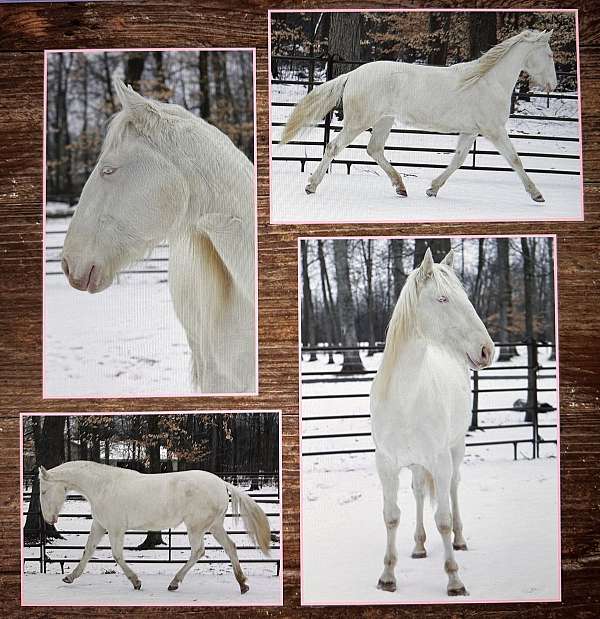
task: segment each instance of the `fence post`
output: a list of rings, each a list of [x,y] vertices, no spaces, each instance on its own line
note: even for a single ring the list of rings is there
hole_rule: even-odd
[[[469,429],[471,431],[478,429],[478,382],[479,378],[478,375],[478,371],[473,370],[473,386],[472,409],[472,416],[471,423]]]
[[[539,457],[538,415],[537,378],[539,368],[538,361],[538,349],[537,342],[532,338],[528,338],[527,342],[528,354],[528,389],[527,408],[531,411],[532,427],[533,434],[532,438],[533,452],[533,459]]]
[[[330,140],[330,130],[333,111],[329,111],[325,117],[324,124],[324,137],[323,152],[325,152],[325,149]],[[333,79],[333,65],[334,61],[332,56],[328,55],[327,59],[326,72],[326,80],[327,82]]]

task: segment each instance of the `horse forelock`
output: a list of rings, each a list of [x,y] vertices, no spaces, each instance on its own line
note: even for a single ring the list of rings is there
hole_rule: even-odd
[[[533,30],[525,30],[499,43],[486,52],[479,58],[465,64],[466,68],[461,78],[462,87],[467,87],[472,85],[485,75],[498,64],[515,45],[524,42],[536,43],[544,33]]]

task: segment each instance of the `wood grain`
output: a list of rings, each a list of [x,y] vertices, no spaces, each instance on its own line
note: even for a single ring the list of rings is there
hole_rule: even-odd
[[[365,616],[478,617],[600,617],[600,425],[599,394],[600,358],[596,341],[599,325],[597,303],[600,274],[600,16],[596,2],[563,3],[563,8],[580,7],[580,25],[584,139],[585,223],[534,224],[270,226],[268,222],[268,140],[267,1],[255,0],[228,2],[181,0],[173,4],[152,0],[142,2],[0,5],[0,531],[0,595],[5,616],[62,617],[83,614],[97,616],[191,616],[197,609],[19,609],[19,478],[18,413],[27,412],[173,410],[226,408],[283,410],[283,506],[285,607],[278,609],[213,609],[200,612],[219,617],[293,616],[322,617]],[[543,233],[558,233],[560,333],[561,458],[563,585],[562,604],[524,604],[329,608],[299,607],[299,472],[297,326],[297,236],[360,234],[449,235]],[[41,397],[42,143],[43,50],[61,48],[160,47],[257,47],[259,282],[260,395],[256,397],[43,401]],[[276,8],[344,8],[353,2],[292,3],[279,1]],[[524,0],[493,3],[494,8],[553,7],[555,3]],[[399,8],[397,2],[360,2],[358,6]],[[427,5],[453,7],[454,0]],[[419,7],[415,1],[402,6]],[[460,6],[478,6],[468,1]]]

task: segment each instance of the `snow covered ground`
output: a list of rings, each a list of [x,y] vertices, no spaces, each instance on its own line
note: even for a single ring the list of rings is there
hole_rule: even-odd
[[[392,594],[375,589],[382,567],[385,538],[380,487],[372,453],[302,456],[302,500],[303,602],[309,604],[390,603],[438,601],[463,603],[464,598],[446,598],[442,546],[429,508],[426,519],[428,559],[417,561],[411,559],[415,514],[408,470],[401,474],[399,501],[402,515],[398,536],[399,560],[397,569],[398,591]],[[559,577],[558,468],[556,444],[540,444],[540,459],[532,460],[531,443],[518,445],[518,460],[513,462],[513,445],[467,446],[460,495],[468,552],[457,553],[461,575],[470,594],[466,601],[559,599],[560,594]],[[352,377],[347,381],[327,382],[318,377],[304,375],[302,396],[340,394],[336,399],[302,399],[302,453],[354,449],[372,449],[369,418],[310,420],[324,416],[368,414],[368,397],[349,398],[348,394],[369,394],[370,382]],[[526,371],[518,367],[527,364],[526,351],[520,346],[520,356],[479,373],[481,389],[510,387],[510,391],[480,394],[479,408],[511,408],[516,398],[525,398]],[[540,349],[540,389],[539,400],[557,406],[555,362],[548,360],[549,349]],[[470,431],[466,444],[532,437],[531,428],[506,428]],[[523,422],[523,411],[480,413],[479,422],[482,426],[518,424]],[[324,354],[315,362],[302,361],[303,373],[332,370]],[[364,433],[368,436],[312,439],[307,437],[337,433]],[[377,369],[382,354],[362,358],[368,370]],[[556,411],[539,415],[541,424],[556,424]],[[557,438],[557,428],[540,428],[540,435],[548,440]]]
[[[271,219],[273,223],[399,221],[525,221],[582,218],[580,176],[544,173],[530,174],[547,201],[543,204],[534,203],[524,190],[516,174],[511,171],[458,170],[440,191],[437,198],[429,198],[424,194],[432,179],[441,173],[441,169],[419,167],[418,163],[447,166],[453,153],[405,151],[387,151],[388,159],[416,165],[396,168],[403,174],[409,198],[401,198],[396,195],[387,176],[378,166],[354,164],[349,175],[345,164],[334,164],[314,195],[306,195],[304,189],[309,175],[319,163],[310,160],[302,174],[299,161],[273,161],[271,169]],[[528,102],[519,102],[517,113],[548,117],[546,121],[524,118],[509,119],[508,133],[524,137],[512,138],[519,153],[533,153],[522,158],[526,168],[550,170],[555,169],[580,171],[579,141],[537,140],[534,136],[554,136],[578,139],[580,123],[553,121],[552,116],[578,118],[577,100],[551,100],[549,106],[544,98],[535,98]],[[386,146],[454,149],[457,136],[391,133]],[[322,157],[322,145],[272,145],[272,157]],[[296,103],[306,92],[305,88],[294,85],[272,85],[272,101]],[[369,160],[365,148],[345,148],[337,158],[343,160]],[[477,155],[477,166],[509,167],[503,159],[497,155]],[[291,107],[272,106],[272,122],[285,122],[291,112]],[[323,128],[312,128],[295,139],[323,142]],[[486,139],[479,137],[476,142],[477,150],[497,150]],[[371,134],[365,132],[352,143],[366,145]],[[572,159],[561,159],[550,156],[536,157],[537,153],[576,156]],[[283,127],[272,127],[272,139],[278,141]],[[471,154],[464,165],[471,165]]]
[[[44,356],[44,381],[45,397],[103,397],[161,395],[183,395],[193,393],[191,386],[191,357],[184,331],[176,317],[170,298],[166,274],[148,272],[143,274],[120,275],[119,280],[101,294],[91,295],[71,288],[63,274],[45,275]],[[69,219],[47,219],[46,247],[61,247],[65,236],[51,232],[67,230]],[[166,269],[166,261],[144,262],[143,268],[149,271]],[[168,258],[168,248],[157,248],[151,258]],[[46,265],[46,271],[56,273],[60,271],[60,263],[53,262]],[[58,259],[61,249],[48,249],[46,258]],[[130,270],[141,269],[138,264]]]
[[[46,547],[46,556],[53,561],[47,564],[47,574],[40,574],[40,565],[35,561],[24,562],[23,597],[26,604],[109,604],[113,605],[162,604],[189,604],[198,605],[223,604],[240,605],[281,603],[281,575],[277,576],[275,563],[246,563],[242,560],[264,558],[259,550],[243,548],[253,545],[249,537],[242,533],[244,526],[241,520],[237,523],[227,516],[225,526],[236,544],[243,569],[247,576],[250,591],[242,597],[225,552],[209,533],[205,536],[206,554],[203,560],[216,560],[227,559],[226,563],[198,563],[190,572],[177,592],[168,592],[167,586],[176,572],[189,557],[189,543],[185,527],[181,525],[173,530],[171,557],[172,563],[155,563],[169,559],[168,546],[160,546],[156,549],[140,550],[131,549],[145,540],[145,532],[127,533],[125,539],[125,560],[142,560],[146,563],[129,563],[142,582],[142,591],[135,591],[112,558],[107,535],[104,537],[94,555],[94,559],[106,559],[106,563],[90,562],[81,577],[70,585],[63,583],[60,558],[80,560],[92,520],[75,516],[90,513],[88,501],[68,499],[65,504],[57,526],[59,531],[81,531],[81,533],[65,533],[63,540],[56,540]],[[255,498],[264,493],[266,500],[274,503],[260,503],[263,510],[269,514],[271,528],[280,540],[280,504],[277,498],[277,488],[264,486],[259,492],[250,493]],[[39,557],[40,547],[25,547],[23,556],[34,559]],[[270,559],[281,558],[280,543],[274,542]],[[64,564],[64,572],[69,573],[77,563],[71,561]],[[168,543],[168,533],[163,531],[163,540]],[[73,546],[73,549],[54,548],[57,546]],[[25,501],[24,512],[29,507]]]

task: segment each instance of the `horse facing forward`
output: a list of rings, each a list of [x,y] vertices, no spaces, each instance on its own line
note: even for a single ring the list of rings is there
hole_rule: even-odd
[[[423,517],[424,496],[427,490],[436,503],[435,521],[443,542],[445,558],[444,567],[448,577],[447,595],[468,595],[459,576],[453,550],[466,550],[458,501],[459,468],[464,456],[466,431],[469,427],[471,390],[469,368],[481,369],[490,365],[494,357],[494,345],[484,325],[476,313],[452,268],[453,254],[449,253],[440,264],[434,264],[429,248],[420,267],[411,273],[402,290],[390,321],[382,362],[373,383],[370,399],[373,438],[376,448],[376,463],[383,490],[383,513],[387,534],[384,568],[378,583],[380,589],[394,592],[396,588],[395,567],[397,561],[396,534],[400,519],[400,512],[397,502],[400,468],[411,468],[417,517],[413,558],[426,557]]]
[[[193,385],[206,393],[247,392],[256,390],[254,174],[252,164],[223,132],[179,106],[146,99],[117,79],[113,85],[123,109],[111,120],[98,162],[87,180],[64,242],[62,267],[72,287],[95,294],[109,287],[120,269],[141,258],[165,239],[169,245],[169,286],[177,317],[184,327],[192,354]]]
[[[289,143],[302,128],[315,125],[342,100],[345,118],[343,129],[326,147],[323,158],[309,179],[305,192],[314,194],[332,160],[364,130],[373,129],[366,151],[381,167],[390,179],[398,195],[408,196],[402,177],[384,156],[385,143],[396,119],[403,125],[429,131],[459,134],[457,148],[449,165],[431,184],[426,195],[435,196],[448,179],[464,162],[478,133],[490,140],[519,176],[526,190],[535,202],[544,202],[542,194],[525,171],[518,155],[507,134],[506,126],[510,113],[511,94],[522,69],[528,73],[532,82],[539,84],[548,92],[556,88],[557,82],[552,52],[549,43],[552,32],[524,31],[495,46],[477,60],[446,67],[434,67],[400,62],[382,61],[368,63],[315,88],[296,105],[284,129],[281,144]]]
[[[244,573],[240,565],[235,544],[223,527],[230,494],[233,514],[237,517],[241,514],[248,535],[266,556],[270,553],[270,526],[267,517],[259,505],[244,492],[208,472],[195,470],[161,474],[142,474],[135,471],[86,461],[70,461],[49,470],[40,467],[40,498],[43,517],[47,523],[56,524],[68,491],[77,491],[89,501],[93,518],[91,529],[82,558],[73,571],[62,579],[70,584],[82,574],[101,539],[108,532],[113,557],[137,591],[141,587],[141,581],[122,557],[125,532],[131,530],[147,531],[178,527],[183,522],[186,526],[191,548],[190,558],[174,577],[168,587],[170,591],[177,589],[187,573],[204,554],[204,534],[209,531],[223,547],[231,561],[242,595],[249,590]]]

